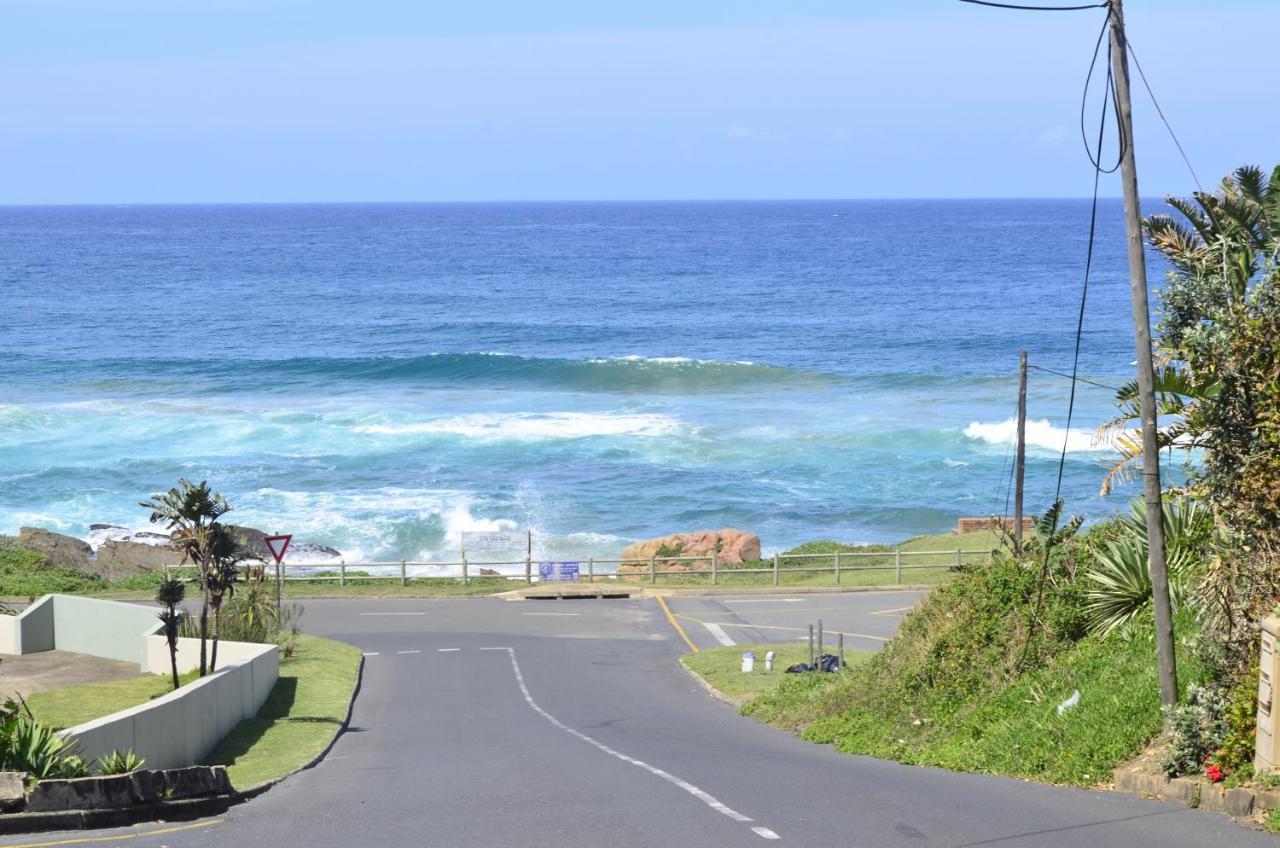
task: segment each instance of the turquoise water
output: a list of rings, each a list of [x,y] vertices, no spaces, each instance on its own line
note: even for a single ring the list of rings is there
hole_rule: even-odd
[[[538,556],[614,556],[631,539],[705,527],[734,526],[756,531],[769,551],[814,538],[883,542],[951,528],[959,516],[986,515],[1004,506],[1019,348],[1046,368],[1069,371],[1088,214],[1087,202],[1050,201],[90,207],[0,208],[0,534],[33,524],[88,538],[93,522],[143,528],[138,500],[182,477],[211,480],[236,506],[236,521],[338,548],[350,559],[453,559],[462,529],[532,528]],[[1092,446],[1090,431],[1112,409],[1107,390],[1082,386],[1071,436],[1065,431],[1066,381],[1032,372],[1028,505],[1043,510],[1052,496],[1059,449],[1070,439],[1064,490],[1072,511],[1094,516],[1119,507],[1132,491],[1104,500],[1096,495],[1106,451]],[[1107,385],[1123,380],[1133,360],[1119,203],[1107,202],[1084,340],[1081,372]]]

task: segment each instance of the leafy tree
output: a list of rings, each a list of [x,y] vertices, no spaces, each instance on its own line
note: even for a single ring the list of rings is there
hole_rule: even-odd
[[[235,595],[236,584],[242,572],[241,566],[245,562],[259,559],[243,550],[233,529],[216,523],[210,531],[210,564],[205,581],[210,607],[213,613],[212,647],[210,661],[210,672],[216,670],[218,646],[222,629],[222,613],[225,600]]]
[[[174,690],[180,686],[177,662],[179,627],[182,615],[179,609],[185,598],[185,584],[179,579],[166,579],[160,584],[155,597],[156,602],[165,608],[158,615],[164,626],[164,633],[170,653],[172,675]]]

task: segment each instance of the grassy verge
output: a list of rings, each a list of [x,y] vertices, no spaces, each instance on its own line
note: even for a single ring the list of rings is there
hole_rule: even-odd
[[[129,679],[91,684],[84,684],[39,692],[26,697],[27,704],[36,719],[57,729],[72,727],[155,699],[172,691],[171,678],[167,675],[154,675],[148,674]],[[199,672],[193,671],[180,678],[183,685],[195,679]]]
[[[241,722],[206,759],[207,764],[226,764],[233,786],[242,789],[282,777],[312,760],[330,743],[345,718],[361,657],[359,648],[332,640],[305,635],[299,636],[293,656],[282,660],[279,680],[257,717]]]
[[[1108,782],[1112,769],[1140,752],[1162,727],[1154,647],[1148,626],[1106,638],[1085,634],[1083,592],[1071,578],[1079,564],[1066,553],[1055,559],[1043,598],[1039,597],[1038,571],[1004,558],[962,572],[939,589],[905,619],[899,632],[885,649],[841,675],[784,675],[772,688],[735,692],[731,668],[707,659],[707,679],[723,691],[746,696],[743,713],[848,753],[865,754],[909,763],[1079,785]],[[1196,632],[1193,616],[1179,616],[1179,664],[1183,685],[1203,675],[1193,646]],[[1079,704],[1060,713],[1057,707],[1079,691]]]
[[[786,679],[797,675],[787,675],[784,670],[791,665],[808,661],[808,646],[787,644],[760,644],[727,646],[686,654],[681,661],[716,689],[739,703],[765,694],[774,693]],[[863,652],[845,650],[847,668],[853,668],[865,661],[870,655]],[[753,673],[741,672],[741,657],[745,651],[753,651],[757,658]],[[764,671],[764,655],[771,650],[775,652],[774,671]]]

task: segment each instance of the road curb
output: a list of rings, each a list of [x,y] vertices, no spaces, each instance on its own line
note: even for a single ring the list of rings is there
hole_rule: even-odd
[[[126,826],[151,822],[189,821],[226,812],[230,807],[251,800],[291,777],[316,766],[326,757],[350,725],[356,699],[362,687],[365,659],[362,655],[358,664],[356,679],[349,697],[345,717],[325,747],[311,760],[282,776],[230,794],[203,798],[161,802],[133,807],[103,810],[75,810],[35,813],[16,813],[0,815],[0,835],[56,831],[84,830]]]
[[[683,658],[678,660],[680,666],[710,695],[714,698],[732,706],[739,711],[746,699],[738,700],[717,689],[704,678],[688,666],[685,662]]]

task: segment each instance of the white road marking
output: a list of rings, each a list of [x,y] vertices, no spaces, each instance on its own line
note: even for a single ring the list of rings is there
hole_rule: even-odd
[[[714,638],[722,645],[727,646],[731,646],[736,644],[734,640],[724,631],[720,625],[711,623],[705,623],[704,625]]]
[[[422,616],[428,614],[425,612],[364,612],[358,614],[361,616]]]
[[[457,652],[461,650],[460,648],[443,648],[438,650],[438,652]]]
[[[374,656],[378,656],[380,654],[377,652],[366,652],[362,655],[366,657]]]
[[[769,603],[802,603],[807,599],[795,598],[764,598],[762,599],[753,599],[725,600],[724,603],[729,604]]]
[[[408,650],[404,651],[397,651],[397,654],[418,654],[422,652],[419,650]]]
[[[889,615],[906,612],[914,609],[914,606],[910,606],[904,607],[890,609],[869,611],[869,614],[876,615]]]
[[[712,626],[721,627],[737,627],[803,632],[806,628],[733,622],[722,622],[712,623],[702,622],[709,630]],[[843,633],[846,637],[868,639],[884,642],[888,642],[890,638],[866,634],[862,634],[832,629],[827,629],[824,633],[832,635],[839,635]]]
[[[550,612],[527,612],[521,614],[525,616],[579,616],[582,614],[580,613]]]
[[[751,818],[729,807],[708,793],[672,774],[638,759],[626,755],[565,724],[537,704],[532,697],[527,687],[513,648],[495,649],[508,652],[514,674],[524,699],[532,709],[559,729],[622,761],[640,768],[680,788],[718,812],[738,822],[752,822]]]
[[[478,649],[484,651],[512,651],[513,649],[509,647],[505,646],[501,646],[497,647],[482,647]]]
[[[780,839],[780,836],[770,829],[763,827],[753,827],[752,831],[758,835],[765,839],[774,840]]]

